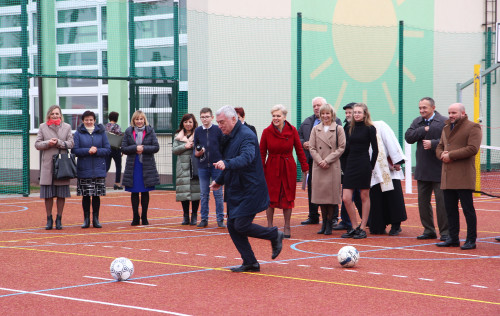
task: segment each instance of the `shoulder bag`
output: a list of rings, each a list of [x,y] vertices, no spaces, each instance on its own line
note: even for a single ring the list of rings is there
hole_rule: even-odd
[[[72,179],[77,177],[77,168],[75,155],[68,151],[66,142],[63,143],[67,151],[66,153],[62,153],[60,148],[58,154],[53,155],[53,180],[65,180]]]

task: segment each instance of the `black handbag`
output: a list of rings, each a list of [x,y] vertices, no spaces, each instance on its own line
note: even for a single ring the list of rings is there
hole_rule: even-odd
[[[106,132],[107,137],[111,148],[115,150],[117,150],[121,149],[122,139],[123,139],[123,135],[120,135],[109,132]]]
[[[77,177],[77,168],[75,155],[68,151],[65,153],[61,153],[61,149],[59,149],[59,153],[54,155],[53,156],[53,180],[65,180],[72,179]],[[67,151],[67,145],[65,141],[64,144]]]

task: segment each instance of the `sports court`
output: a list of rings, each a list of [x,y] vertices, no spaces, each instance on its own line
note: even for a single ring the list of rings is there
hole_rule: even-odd
[[[130,193],[113,191],[101,200],[101,229],[81,229],[82,218],[81,199],[74,194],[67,201],[63,217],[63,230],[46,231],[43,201],[35,194],[27,198],[7,197],[0,199],[2,221],[0,225],[0,263],[3,270],[0,277],[0,304],[3,315],[67,314],[84,315],[100,313],[107,315],[121,314],[224,315],[260,314],[301,315],[314,313],[318,315],[345,314],[388,315],[473,314],[494,315],[500,313],[500,243],[493,238],[500,235],[498,224],[500,199],[484,196],[474,198],[478,219],[478,249],[464,252],[457,248],[438,248],[433,244],[439,240],[416,240],[422,229],[418,216],[416,193],[405,195],[408,220],[402,223],[403,232],[398,236],[369,236],[364,240],[342,239],[338,231],[329,236],[315,234],[320,225],[299,225],[307,215],[307,194],[298,187],[296,203],[292,217],[292,238],[284,241],[283,251],[275,261],[271,260],[271,247],[268,241],[250,240],[261,265],[260,273],[232,273],[228,268],[242,263],[225,229],[217,229],[215,220],[210,220],[207,229],[179,225],[182,220],[181,204],[175,201],[175,193],[170,191],[155,191],[151,194],[149,226],[131,226]],[[110,263],[117,257],[127,257],[134,263],[135,271],[131,279],[124,282],[113,281],[109,272]],[[359,250],[361,258],[354,268],[341,268],[336,257],[338,250],[344,245],[352,245]],[[265,226],[265,213],[260,213],[255,220]],[[282,215],[275,213],[275,224],[283,225]],[[463,216],[461,216],[461,238],[465,236]]]

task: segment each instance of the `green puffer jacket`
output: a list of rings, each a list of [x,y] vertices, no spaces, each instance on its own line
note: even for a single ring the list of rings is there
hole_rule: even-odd
[[[172,151],[177,156],[176,171],[176,201],[186,201],[188,200],[193,201],[200,200],[200,187],[198,178],[194,179],[191,179],[191,174],[190,170],[191,166],[192,149],[186,149],[185,146],[188,140],[182,131],[175,135]]]

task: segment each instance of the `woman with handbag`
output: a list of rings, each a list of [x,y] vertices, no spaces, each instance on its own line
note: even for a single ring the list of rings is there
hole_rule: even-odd
[[[197,159],[193,158],[194,132],[198,124],[193,114],[185,114],[182,118],[178,129],[174,138],[172,153],[178,156],[176,166],[176,201],[181,201],[183,212],[183,220],[182,225],[197,225],[197,213],[200,201],[200,186],[197,174],[197,166],[193,165],[193,162],[197,162]],[[191,221],[189,214],[189,206],[191,200],[192,208]]]
[[[159,150],[159,143],[153,128],[149,125],[145,115],[142,111],[138,110],[132,115],[131,122],[131,126],[126,129],[121,148],[123,154],[127,155],[126,163],[122,183],[125,187],[125,191],[131,192],[131,201],[133,212],[133,217],[132,226],[140,225],[141,218],[143,225],[148,225],[147,213],[149,202],[149,191],[155,190],[155,185],[160,184],[158,171],[157,170],[154,156]],[[139,217],[139,202],[142,207],[142,213]],[[138,196],[141,192],[141,197]]]
[[[90,111],[85,111],[82,116],[82,123],[77,129],[74,135],[75,144],[73,151],[78,158],[77,163],[77,196],[83,196],[82,203],[84,218],[84,222],[81,228],[88,228],[90,225],[90,206],[92,205],[93,216],[92,223],[95,228],[101,228],[99,221],[100,197],[106,195],[105,179],[106,177],[106,158],[110,153],[111,149],[102,124],[96,124],[96,117],[94,112]]]
[[[115,164],[115,182],[113,188],[115,190],[121,190],[124,188],[120,185],[121,179],[122,157],[121,149],[111,146],[111,153],[106,159],[106,171],[108,172],[110,168],[111,164],[111,160],[113,160]],[[123,136],[123,134],[120,127],[117,123],[119,115],[118,113],[113,111],[109,113],[108,117],[109,121],[105,126],[106,132],[110,133],[114,135]],[[108,139],[111,145],[111,141],[108,136]],[[120,143],[121,146],[121,140]]]
[[[53,198],[57,197],[57,203],[56,229],[62,229],[61,221],[66,197],[71,197],[69,188],[70,180],[53,180],[53,156],[59,153],[61,149],[66,151],[74,146],[73,137],[70,124],[64,123],[61,108],[57,105],[53,105],[48,110],[45,119],[45,123],[40,124],[35,144],[35,148],[41,151],[40,172],[40,198],[44,198],[47,217],[46,231],[53,229],[53,218],[52,214],[53,202]]]

